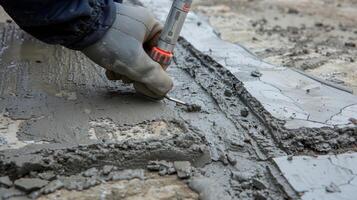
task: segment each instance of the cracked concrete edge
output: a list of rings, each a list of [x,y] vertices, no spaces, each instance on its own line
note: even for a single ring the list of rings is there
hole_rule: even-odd
[[[294,199],[299,199],[301,196],[301,194],[300,194],[296,191],[294,189],[288,181],[283,175],[276,164],[272,161],[272,164],[268,165],[267,168],[268,171],[273,179],[273,180],[285,193],[289,198]]]
[[[329,104],[345,107],[353,103],[357,103],[357,97],[323,84],[291,69],[271,65],[262,61],[244,48],[240,46],[226,42],[217,37],[212,27],[206,22],[193,13],[190,13],[181,35],[198,50],[210,56],[229,70],[245,84],[249,84],[252,81],[260,81],[250,76],[250,73],[255,70],[261,71],[264,77],[268,71],[271,79],[279,79],[279,73],[285,73],[292,74],[296,79],[300,79],[318,87],[323,89],[315,94],[318,95],[327,95],[326,98],[330,98],[331,94],[338,93],[337,100],[333,102],[327,101],[324,112],[319,114],[319,106],[311,107],[308,104],[319,104],[320,100],[301,92],[301,87],[298,92],[294,87],[285,89],[279,89],[281,95],[292,100],[292,104],[288,103],[284,105],[285,101],[278,101],[274,98],[267,102],[267,97],[258,94],[253,91],[260,90],[257,86],[248,87],[249,92],[252,92],[268,111],[272,113],[274,117],[281,119],[287,122],[287,128],[292,129],[303,127],[317,128],[325,126],[328,127],[338,125],[341,127],[353,126],[349,119],[350,117],[357,118],[357,113],[353,116],[348,117],[340,116],[340,119],[334,121],[322,120],[318,119],[326,115],[334,116],[338,114],[342,108],[331,107]],[[153,10],[155,15],[162,21],[166,18],[167,13],[171,5],[171,1],[165,0],[139,0],[143,5]],[[267,79],[263,84],[273,85],[277,88],[276,82]],[[307,106],[302,104],[300,99],[307,99]],[[286,117],[286,109],[290,110],[290,116]],[[301,118],[296,113],[304,113]],[[342,94],[343,97],[338,97]]]

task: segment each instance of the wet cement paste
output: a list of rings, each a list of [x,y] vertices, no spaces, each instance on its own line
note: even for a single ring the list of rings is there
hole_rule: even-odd
[[[172,185],[171,190],[180,194],[175,199],[277,199],[296,198],[300,196],[287,182],[282,176],[271,158],[303,153],[332,152],[346,151],[355,147],[356,128],[335,128],[287,130],[284,126],[284,121],[273,118],[256,99],[249,94],[242,83],[221,65],[208,56],[195,49],[190,43],[181,38],[177,49],[175,61],[168,70],[175,83],[175,88],[170,96],[202,106],[201,112],[187,112],[186,108],[169,101],[154,102],[136,95],[132,87],[116,82],[111,82],[106,79],[103,70],[96,66],[79,53],[67,50],[61,47],[44,45],[21,31],[14,25],[1,24],[0,105],[1,119],[7,123],[1,124],[0,134],[0,190],[1,198],[21,197],[50,199],[71,191],[86,199],[97,198],[92,196],[83,196],[77,192],[88,189],[103,195],[96,195],[108,199],[128,199],[140,194],[134,192],[123,194],[123,190],[113,190],[112,185],[129,188],[141,186],[142,198],[156,199],[145,184],[152,184],[161,187],[165,182]]]

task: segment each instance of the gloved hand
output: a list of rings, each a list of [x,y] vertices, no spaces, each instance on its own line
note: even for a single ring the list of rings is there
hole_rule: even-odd
[[[150,44],[162,29],[161,25],[147,9],[140,7],[135,7],[122,4],[116,4],[117,14],[115,22],[102,39],[81,51],[93,61],[107,70],[107,77],[112,80],[117,80],[121,79],[125,82],[129,82],[133,81],[135,87],[138,92],[156,99],[161,99],[172,89],[173,83],[171,79],[158,63],[152,60],[146,52],[144,48],[144,44]]]

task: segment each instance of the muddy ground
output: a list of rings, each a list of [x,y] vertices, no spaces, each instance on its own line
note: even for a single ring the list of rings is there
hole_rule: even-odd
[[[289,0],[196,0],[194,3],[194,10],[202,16],[206,18],[209,22],[216,30],[218,36],[225,40],[235,43],[241,44],[264,60],[272,64],[296,68],[331,82],[350,87],[356,92],[357,88],[357,0],[303,0],[299,1]]]

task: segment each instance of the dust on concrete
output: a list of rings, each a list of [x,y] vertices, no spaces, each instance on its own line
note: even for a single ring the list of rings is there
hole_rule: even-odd
[[[194,1],[194,10],[207,18],[210,23],[216,30],[218,36],[225,40],[235,43],[241,44],[253,52],[260,58],[272,64],[296,68],[304,70],[308,73],[337,84],[348,86],[356,92],[357,88],[357,63],[356,59],[357,53],[356,43],[357,39],[357,10],[356,1],[352,0],[339,0],[335,1],[325,0],[306,1],[282,0],[235,0],[231,1],[225,0]]]

